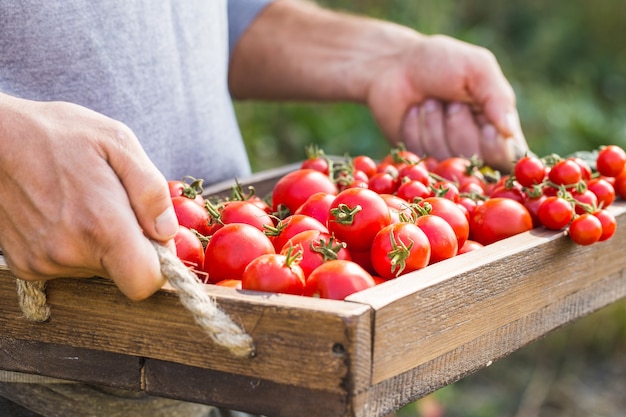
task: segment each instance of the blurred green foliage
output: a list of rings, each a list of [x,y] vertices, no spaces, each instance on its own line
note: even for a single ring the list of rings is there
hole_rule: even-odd
[[[532,150],[539,155],[554,153],[565,155],[576,151],[593,149],[612,142],[626,147],[626,40],[623,35],[623,19],[626,3],[618,0],[555,0],[548,2],[538,0],[480,1],[426,0],[320,0],[319,3],[332,8],[389,20],[411,27],[425,34],[441,33],[488,48],[496,55],[504,72],[516,91],[520,115],[525,134]],[[286,164],[304,158],[306,144],[317,143],[329,154],[364,153],[376,157],[383,155],[389,148],[366,109],[356,104],[330,104],[241,102],[235,105],[254,170]]]

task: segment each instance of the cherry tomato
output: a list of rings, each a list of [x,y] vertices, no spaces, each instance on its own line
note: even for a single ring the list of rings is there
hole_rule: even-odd
[[[183,196],[171,198],[179,224],[194,230],[203,235],[206,236],[211,233],[209,213],[206,208],[198,204],[193,200]]]
[[[601,209],[593,213],[600,221],[602,226],[602,233],[598,241],[604,241],[610,239],[614,234],[616,232],[617,224],[616,220],[613,214],[608,211],[609,210]]]
[[[274,187],[272,194],[272,207],[275,212],[279,211],[281,205],[287,208],[290,213],[294,213],[311,195],[321,191],[330,194],[337,194],[337,187],[330,177],[318,171],[311,169],[300,169],[291,172],[280,178]]]
[[[511,199],[501,198],[495,198],[484,201],[484,203],[476,208],[474,215],[471,220],[470,227],[471,232],[470,239],[474,240],[484,245],[488,245],[495,242],[520,233],[531,230],[533,226],[532,219],[527,209],[520,203]]]
[[[467,253],[481,248],[485,246],[475,241],[468,239],[463,246],[459,250],[457,254],[458,255],[465,253]]]
[[[607,145],[599,150],[596,160],[596,170],[602,175],[609,177],[615,177],[621,173],[626,165],[626,152],[621,147],[614,145]]]
[[[395,223],[387,226],[381,229],[374,238],[371,249],[371,257],[372,265],[379,276],[386,279],[390,279],[425,267],[429,264],[431,248],[428,238],[422,229],[412,223]]]
[[[523,187],[530,188],[537,184],[541,184],[545,178],[547,170],[543,162],[538,158],[534,156],[524,156],[517,161],[514,167],[514,174],[515,178]]]
[[[421,215],[414,222],[426,235],[430,244],[431,251],[429,264],[433,264],[453,257],[457,255],[459,246],[458,240],[452,227],[448,222],[441,217],[434,215]]]
[[[241,223],[226,224],[213,234],[206,247],[204,265],[203,270],[207,272],[211,283],[215,283],[225,279],[241,279],[245,267],[255,258],[261,255],[275,253],[275,249],[270,240],[265,234],[253,226]]]
[[[242,280],[226,279],[213,284],[215,285],[225,287],[238,289],[242,289]]]
[[[396,195],[388,194],[379,194],[385,201],[389,208],[390,212],[391,219],[391,223],[397,223],[402,221],[401,214],[404,213],[410,219],[412,212],[409,203],[404,199]]]
[[[239,223],[244,223],[249,224],[262,231],[267,227],[274,226],[274,222],[271,216],[257,205],[247,200],[239,201],[226,201],[218,206],[208,205],[209,209],[215,222],[222,224]]]
[[[606,208],[610,206],[615,200],[616,195],[614,186],[605,178],[599,177],[590,179],[587,183],[587,189],[594,193],[596,195],[598,202],[598,206],[602,208]]]
[[[369,178],[368,188],[375,192],[379,194],[394,194],[398,186],[398,182],[396,178],[391,174],[386,172],[380,172],[375,174]]]
[[[583,213],[585,214],[578,215],[573,219],[569,227],[569,236],[574,242],[580,245],[589,245],[598,241],[602,235],[602,225],[599,219],[595,216],[589,213]]]
[[[558,230],[565,228],[571,221],[575,213],[574,206],[564,198],[557,196],[548,196],[538,209],[538,217],[542,225],[549,229]]]
[[[571,194],[572,198],[576,201],[575,208],[575,213],[582,214],[586,212],[590,212],[596,210],[598,206],[598,198],[593,192],[588,189],[581,192],[576,191],[572,191]]]
[[[314,218],[324,225],[327,223],[331,204],[335,197],[335,195],[323,192],[319,192],[312,195],[296,210],[294,214],[306,215]]]
[[[623,199],[626,199],[626,170],[625,168],[622,172],[615,177],[614,186],[616,194],[616,196],[618,196]]]
[[[447,199],[440,197],[429,197],[419,202],[419,205],[423,207],[430,206],[430,214],[435,215],[442,218],[449,223],[453,230],[458,242],[458,247],[462,247],[469,236],[470,228],[468,217],[457,204]]]
[[[202,206],[204,203],[204,199],[202,195],[203,191],[202,185],[204,180],[191,177],[186,177],[182,180],[172,180],[168,181],[169,190],[171,198],[178,197],[186,197],[195,201],[198,205]]]
[[[398,187],[396,191],[396,195],[401,198],[409,202],[414,202],[429,197],[433,195],[433,191],[429,187],[418,180],[404,180]]]
[[[410,164],[403,167],[399,170],[398,174],[398,178],[400,182],[406,179],[418,181],[427,186],[430,184],[430,174],[425,165],[421,163],[415,164]]]
[[[539,221],[538,212],[539,208],[548,196],[544,194],[540,194],[536,196],[529,196],[524,200],[523,205],[528,211],[531,216],[533,224],[533,227],[538,227],[542,225],[540,219]]]
[[[328,233],[317,230],[308,230],[299,233],[294,236],[285,243],[280,252],[281,254],[285,255],[291,250],[296,250],[301,252],[301,259],[299,264],[303,271],[306,279],[314,269],[326,261],[338,259],[348,260],[352,260],[351,254],[347,249],[345,244],[339,241]]]
[[[174,238],[174,241],[178,258],[186,265],[198,270],[202,269],[204,261],[204,249],[201,239],[191,230],[184,226],[180,226]]]
[[[265,233],[271,240],[277,253],[280,252],[287,241],[299,233],[308,230],[317,230],[328,234],[328,228],[323,224],[314,218],[303,214],[293,214],[279,221],[275,227],[266,227]]]
[[[371,274],[354,262],[346,260],[332,260],[322,264],[313,271],[306,282],[305,293],[316,295],[321,298],[328,299],[342,300],[354,293],[375,286],[375,282]]]
[[[551,182],[558,185],[573,185],[579,183],[582,179],[583,174],[580,165],[571,159],[566,159],[558,162],[552,166],[548,174],[548,177]]]
[[[328,230],[332,233],[341,241],[347,244],[349,250],[364,251],[369,249],[376,233],[385,226],[391,223],[391,219],[389,209],[384,199],[378,194],[370,189],[352,188],[340,192],[335,198],[331,206],[328,224]]]
[[[298,264],[299,258],[297,254],[290,252],[287,254],[268,254],[262,255],[254,259],[246,266],[241,279],[242,285],[242,289],[278,293],[283,293],[295,295],[303,295],[305,283],[304,273],[302,269]]]
[[[352,163],[355,169],[363,172],[369,177],[373,176],[377,171],[377,165],[375,161],[371,157],[364,155],[359,155],[352,158]]]

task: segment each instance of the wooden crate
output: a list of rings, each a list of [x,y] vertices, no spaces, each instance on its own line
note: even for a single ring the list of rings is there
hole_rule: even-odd
[[[585,247],[575,245],[564,233],[537,229],[414,272],[339,301],[242,291],[207,285],[206,290],[229,315],[244,327],[254,340],[257,356],[240,359],[215,344],[198,328],[173,291],[165,288],[143,302],[130,302],[107,279],[60,279],[49,282],[47,291],[53,317],[46,323],[33,323],[24,319],[17,303],[14,278],[0,256],[0,368],[136,390],[162,396],[222,406],[274,417],[312,416],[329,417],[353,416],[379,417],[482,368],[559,327],[626,296],[626,262],[622,251],[626,241],[626,204],[619,202],[610,208],[619,221],[616,235],[609,241]],[[245,184],[254,184],[259,194],[267,193],[276,179],[293,167],[253,175]],[[206,190],[211,194],[227,190],[234,184],[231,180]]]

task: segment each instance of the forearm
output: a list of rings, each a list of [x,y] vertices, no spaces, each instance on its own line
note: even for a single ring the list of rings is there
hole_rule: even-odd
[[[348,15],[324,9],[310,2],[293,0],[277,0],[262,12],[243,35],[234,50],[229,76],[229,84],[233,97],[241,99],[341,100],[363,102],[367,100],[368,88],[373,84],[372,77],[385,73],[385,68],[402,58],[404,40],[414,41],[418,34],[410,29],[395,24],[367,18]]]

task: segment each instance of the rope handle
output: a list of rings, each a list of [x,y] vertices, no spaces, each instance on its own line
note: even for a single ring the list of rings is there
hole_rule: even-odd
[[[255,353],[255,348],[252,338],[223,311],[218,307],[215,300],[206,293],[204,286],[193,272],[181,262],[178,257],[166,248],[156,242],[152,242],[159,257],[162,274],[178,292],[180,300],[184,307],[191,312],[196,322],[211,338],[215,343],[226,348],[237,357],[252,357]],[[50,318],[50,308],[47,302],[45,289],[47,281],[25,281],[17,278],[17,290],[19,305],[26,318],[36,322],[44,322]]]

